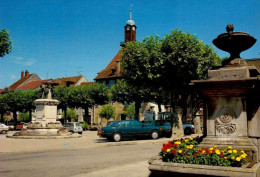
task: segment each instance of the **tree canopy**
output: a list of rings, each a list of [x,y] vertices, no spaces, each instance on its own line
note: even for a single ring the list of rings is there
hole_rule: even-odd
[[[6,31],[8,30],[2,29],[2,31],[0,31],[0,57],[2,57],[11,52],[12,46],[11,47],[12,42],[10,40],[9,33]]]
[[[157,36],[152,36],[138,42],[127,42],[125,48],[122,48],[122,53],[124,72],[125,72],[123,77],[126,82],[138,89],[149,88],[150,90],[149,94],[160,100],[165,100],[164,94],[166,93],[170,99],[173,110],[177,106],[185,107],[182,102],[188,99],[187,98],[191,91],[189,85],[192,80],[203,79],[207,77],[207,70],[211,68],[212,66],[220,63],[220,59],[212,47],[206,45],[195,36],[188,33],[184,33],[179,30],[174,30],[161,39]]]

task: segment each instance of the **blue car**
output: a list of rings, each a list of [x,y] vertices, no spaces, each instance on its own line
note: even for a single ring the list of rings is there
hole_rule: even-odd
[[[136,120],[120,120],[122,121],[118,121],[114,122],[107,126],[102,128],[98,131],[98,135],[101,137],[107,138],[108,140],[112,140],[117,142],[121,140],[122,138],[127,137],[137,137],[142,136],[151,137],[152,139],[156,139],[163,134],[163,128],[159,126],[155,126],[148,124],[150,125],[146,126],[142,123]]]
[[[169,120],[156,120],[152,121],[149,125],[150,126],[156,126],[161,128],[162,130],[162,135],[165,135],[167,137],[171,137],[172,131],[172,126]],[[194,132],[194,126],[190,124],[183,123],[183,127],[184,133],[185,135],[189,135]]]

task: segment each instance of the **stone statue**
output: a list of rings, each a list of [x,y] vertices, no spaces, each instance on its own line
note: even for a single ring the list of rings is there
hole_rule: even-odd
[[[52,99],[53,91],[53,87],[47,84],[45,85],[46,84],[42,84],[40,87],[40,88],[42,95],[42,99]]]

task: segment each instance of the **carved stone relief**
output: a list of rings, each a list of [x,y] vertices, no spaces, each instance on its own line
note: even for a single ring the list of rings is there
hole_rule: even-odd
[[[216,131],[218,131],[220,133],[227,134],[231,134],[235,132],[236,130],[236,125],[237,124],[233,123],[233,119],[235,119],[235,114],[233,110],[229,108],[222,108],[219,112],[218,116],[215,121]]]

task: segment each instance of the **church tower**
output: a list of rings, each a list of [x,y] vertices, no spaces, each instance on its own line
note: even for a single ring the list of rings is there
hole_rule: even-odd
[[[130,8],[130,17],[128,21],[126,23],[125,28],[124,26],[125,30],[125,43],[129,41],[136,41],[136,30],[137,26],[136,28],[135,23],[132,19],[132,13]]]

